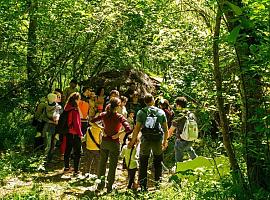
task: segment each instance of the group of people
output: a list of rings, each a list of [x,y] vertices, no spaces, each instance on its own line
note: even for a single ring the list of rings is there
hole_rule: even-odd
[[[184,97],[177,97],[175,103],[175,110],[171,107],[168,100],[161,98],[155,99],[152,94],[144,94],[143,100],[133,84],[124,94],[126,96],[120,96],[119,91],[115,90],[111,91],[108,97],[105,97],[105,92],[104,88],[98,88],[96,94],[91,87],[83,87],[81,95],[77,90],[77,84],[76,80],[72,80],[69,87],[62,92],[58,89],[51,93],[38,104],[35,114],[35,120],[39,122],[36,124],[38,135],[36,136],[44,139],[44,151],[48,164],[52,159],[57,137],[59,136],[61,160],[64,160],[64,173],[68,173],[73,172],[75,176],[80,175],[80,161],[82,153],[85,157],[85,166],[82,168],[85,175],[89,173],[97,175],[101,180],[98,186],[97,191],[102,190],[105,186],[105,180],[101,177],[105,176],[108,160],[109,162],[106,186],[107,192],[112,192],[117,165],[120,156],[124,158],[124,163],[128,171],[128,189],[136,188],[135,176],[138,170],[138,179],[141,190],[147,191],[147,174],[149,158],[152,155],[155,175],[154,178],[157,184],[161,181],[162,173],[163,151],[168,147],[168,139],[175,132],[176,137],[175,146],[175,162],[182,162],[186,149],[192,159],[196,158],[196,154],[192,147],[193,141],[187,141],[181,135],[185,124],[187,111],[187,99]],[[63,122],[67,127],[67,132],[63,133]],[[71,155],[73,158],[73,169],[70,165]]]

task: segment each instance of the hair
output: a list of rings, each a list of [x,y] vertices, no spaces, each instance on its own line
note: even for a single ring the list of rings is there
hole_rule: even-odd
[[[78,84],[78,83],[76,79],[73,79],[69,82],[71,83]]]
[[[160,101],[160,104],[163,109],[168,109],[169,107],[169,101],[166,99],[162,99],[164,100]]]
[[[146,104],[148,104],[152,102],[153,100],[154,102],[154,98],[152,94],[146,94],[144,98],[145,105]]]
[[[57,94],[53,93],[49,93],[47,96],[48,101],[49,103],[56,102],[57,98]]]
[[[187,100],[185,97],[177,97],[175,101],[176,105],[183,107],[181,108],[186,108],[187,106],[188,101]]]
[[[118,96],[119,96],[119,91],[117,90],[111,90],[110,95],[110,97],[113,93],[114,94]]]
[[[72,93],[69,97],[67,101],[67,104],[65,105],[70,104],[71,104],[72,107],[76,107],[77,109],[78,106],[76,102],[76,100],[79,100],[81,98],[79,93],[77,92],[73,92],[75,93]]]
[[[128,100],[128,98],[124,96],[121,96],[120,98],[121,102],[127,102]]]
[[[112,114],[115,108],[118,107],[121,102],[119,98],[115,97],[114,97],[110,99],[110,107],[108,112],[111,114]]]
[[[87,90],[91,90],[92,89],[88,86],[84,86],[82,89],[82,93],[83,93]]]
[[[97,88],[96,92],[97,96],[99,96],[103,88],[105,91],[105,88],[104,87],[100,87],[98,88]]]
[[[135,114],[135,110],[131,109],[130,109],[128,113],[128,114],[133,113]]]
[[[62,96],[63,92],[60,88],[55,88],[54,92],[57,92],[61,94]]]

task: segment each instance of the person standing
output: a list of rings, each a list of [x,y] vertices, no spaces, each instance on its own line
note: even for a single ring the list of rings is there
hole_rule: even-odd
[[[117,108],[121,105],[120,99],[116,97],[112,97],[106,112],[101,113],[100,115],[91,120],[91,123],[102,121],[104,126],[104,130],[100,150],[100,158],[98,176],[100,178],[105,175],[108,158],[110,159],[109,164],[109,170],[107,178],[107,183],[106,187],[108,192],[112,192],[112,187],[115,180],[115,174],[118,160],[120,152],[120,147],[119,136],[125,132],[130,133],[131,129],[125,117],[117,112]],[[98,186],[97,191],[103,189],[105,185],[105,181],[103,180]],[[121,131],[122,125],[125,130]]]
[[[64,90],[63,94],[62,101],[67,102],[68,99],[71,94],[75,92],[78,92],[77,85],[78,84],[76,79],[72,79],[69,84],[69,87],[66,87]]]
[[[83,135],[85,135],[89,124],[89,115],[88,117],[90,107],[89,105],[89,101],[91,93],[91,89],[88,87],[83,87],[83,90],[81,96],[81,100],[79,102],[78,106],[80,111],[81,117],[81,127]]]
[[[133,145],[131,149],[126,146],[128,145],[124,145],[124,146],[121,153],[121,157],[125,158],[124,159],[123,161],[124,161],[127,168],[128,174],[128,184],[127,188],[130,189],[133,187],[135,190],[137,186],[137,185],[135,182],[135,178],[136,172],[138,169],[138,163],[137,159],[138,159],[136,155],[137,155],[137,145],[138,141],[136,141]],[[129,142],[131,139],[131,137],[128,137]]]
[[[78,104],[80,100],[80,94],[77,92],[71,94],[68,100],[64,110],[68,112],[67,123],[68,121],[68,132],[66,136],[66,146],[64,158],[64,172],[70,171],[70,164],[69,162],[72,149],[73,149],[74,159],[74,175],[78,175],[79,171],[79,166],[81,154],[81,140],[82,136],[81,125],[81,120],[79,111]]]
[[[45,153],[47,157],[47,162],[50,162],[52,159],[53,154],[52,153],[52,144],[53,138],[55,135],[55,130],[56,126],[58,123],[62,110],[61,106],[57,103],[57,95],[53,93],[49,93],[47,97],[48,103],[45,108],[45,110],[43,114],[43,119],[45,122],[45,124],[43,130],[43,135],[45,139]]]
[[[148,161],[151,151],[152,151],[154,158],[155,180],[157,184],[161,180],[162,172],[163,151],[168,145],[167,139],[168,135],[168,129],[166,116],[163,110],[158,108],[154,106],[154,97],[150,94],[146,94],[144,100],[146,107],[138,111],[136,119],[136,124],[132,135],[132,139],[128,145],[129,148],[132,148],[137,139],[138,134],[141,130],[142,135],[141,140],[139,156],[139,183],[142,191],[147,191],[147,175]]]
[[[172,125],[169,130],[169,137],[175,132],[176,137],[174,150],[175,148],[175,161],[178,162],[183,162],[184,152],[187,151],[191,159],[195,159],[197,156],[193,148],[192,147],[193,141],[189,141],[184,138],[183,137],[182,133],[187,119],[187,115],[192,118],[196,120],[196,119],[195,115],[187,110],[187,99],[184,97],[177,97],[175,101],[176,107],[175,117],[172,122]]]

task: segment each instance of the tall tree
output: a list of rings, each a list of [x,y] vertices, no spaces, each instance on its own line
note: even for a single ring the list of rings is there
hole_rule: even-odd
[[[27,47],[27,74],[29,83],[31,83],[29,90],[30,94],[35,94],[35,88],[37,85],[37,67],[38,69],[37,60],[37,12],[38,4],[37,0],[28,0],[29,23],[28,32],[28,37],[27,42],[28,40]]]
[[[252,23],[248,16],[248,12],[241,0],[234,0],[230,2],[227,2],[224,6],[224,11],[227,21],[229,31],[235,35],[235,43],[234,45],[237,57],[237,61],[239,69],[240,85],[242,108],[241,107],[242,115],[242,133],[245,138],[246,159],[248,179],[249,177],[250,186],[256,188],[258,187],[269,188],[270,173],[269,172],[269,157],[266,155],[270,153],[266,151],[264,142],[265,134],[264,123],[262,119],[266,112],[263,109],[263,90],[262,77],[260,69],[255,61],[251,59],[254,55],[251,51],[253,45],[258,44],[256,29],[252,24]]]

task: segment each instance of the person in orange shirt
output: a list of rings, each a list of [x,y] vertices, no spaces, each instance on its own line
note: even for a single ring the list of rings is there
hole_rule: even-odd
[[[81,95],[81,99],[78,104],[81,120],[81,127],[83,135],[85,135],[88,127],[89,125],[88,120],[89,122],[89,115],[88,117],[90,107],[89,102],[90,96],[92,91],[90,87],[83,87],[83,93]]]

